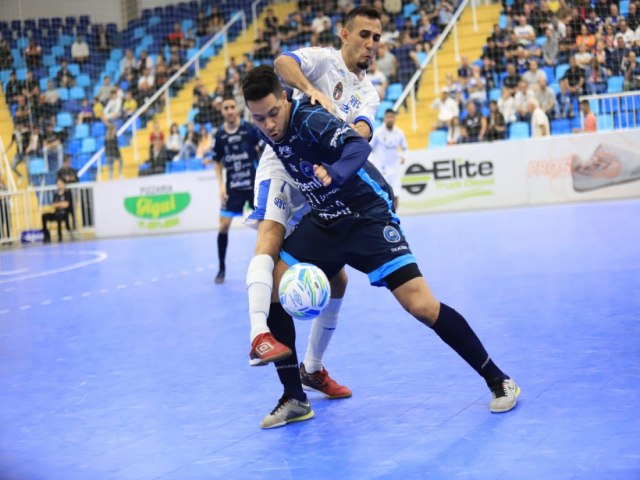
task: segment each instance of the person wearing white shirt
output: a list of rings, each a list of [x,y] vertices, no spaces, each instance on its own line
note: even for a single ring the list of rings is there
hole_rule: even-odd
[[[549,120],[546,114],[540,107],[538,101],[534,98],[529,99],[527,104],[528,110],[531,116],[531,136],[535,138],[540,137],[550,136],[550,131]]]
[[[405,136],[401,128],[395,127],[396,113],[393,109],[387,109],[384,114],[383,125],[377,128],[374,132],[370,145],[372,149],[371,159],[373,164],[375,165],[392,188],[394,193],[394,209],[398,209],[398,196],[401,186],[401,170],[400,166],[405,160],[404,155],[407,150],[407,144]]]
[[[79,63],[83,63],[87,61],[89,57],[90,53],[88,45],[84,40],[82,36],[79,35],[76,40],[71,47],[71,55],[74,62]]]
[[[436,129],[447,128],[451,125],[453,119],[459,116],[459,108],[457,102],[450,97],[448,88],[445,87],[440,90],[440,98],[435,99],[431,106],[432,109],[438,109]]]
[[[327,27],[331,29],[331,21],[330,17],[326,16],[323,11],[319,11],[316,16],[312,21],[311,25],[311,29],[314,33],[318,34],[323,32]]]
[[[122,99],[118,97],[118,93],[114,90],[111,94],[111,96],[109,100],[105,106],[103,112],[103,121],[106,123],[112,122],[120,118],[122,111]]]

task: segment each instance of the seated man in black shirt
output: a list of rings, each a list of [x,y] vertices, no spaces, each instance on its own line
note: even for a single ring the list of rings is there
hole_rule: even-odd
[[[52,212],[42,214],[42,221],[44,237],[44,243],[50,243],[51,241],[50,233],[47,226],[47,222],[54,220],[57,222],[58,230],[58,240],[62,242],[62,229],[61,225],[64,220],[67,230],[71,232],[69,217],[72,205],[72,199],[71,192],[66,189],[66,184],[62,179],[58,179],[56,183],[58,190],[53,196],[53,200],[50,206],[55,210]]]
[[[583,92],[583,88],[585,81],[585,73],[583,69],[578,66],[574,56],[569,58],[569,62],[570,68],[566,72],[563,78],[567,79],[570,92],[576,95],[581,95]]]
[[[473,101],[467,101],[467,115],[462,122],[463,132],[463,143],[474,143],[480,141],[484,141],[487,127],[487,122],[485,118],[478,109],[476,103]]]

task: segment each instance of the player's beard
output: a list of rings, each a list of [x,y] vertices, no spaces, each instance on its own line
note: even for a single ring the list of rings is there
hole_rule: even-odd
[[[356,65],[361,71],[365,71],[369,69],[371,62],[372,61],[362,60],[358,62],[357,61]]]

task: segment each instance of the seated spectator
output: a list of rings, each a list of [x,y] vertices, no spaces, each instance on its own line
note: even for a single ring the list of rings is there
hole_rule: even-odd
[[[330,17],[326,16],[323,10],[321,9],[317,11],[315,18],[311,21],[311,29],[313,33],[318,34],[322,33],[325,30],[331,28],[331,21]]]
[[[167,39],[167,43],[171,46],[176,46],[181,47],[184,39],[184,34],[182,31],[181,25],[178,21],[174,25],[173,31],[168,34]]]
[[[482,57],[484,70],[495,73],[499,73],[504,70],[505,54],[504,48],[496,44],[494,37],[492,36],[486,38],[487,45],[484,48]]]
[[[587,47],[582,43],[578,48],[578,52],[576,52],[574,56],[576,63],[581,69],[585,70],[589,65],[591,61],[592,55],[591,51],[587,49]]]
[[[445,75],[445,80],[446,84],[445,86],[448,91],[449,96],[455,100],[458,104],[462,104],[464,91],[462,85],[456,80],[451,72],[447,72]]]
[[[155,87],[158,89],[163,86],[170,77],[168,67],[162,54],[157,56],[157,62],[155,72]]]
[[[69,71],[66,60],[62,60],[60,65],[60,69],[58,71],[56,75],[56,83],[59,88],[69,88],[75,85],[75,76]]]
[[[26,75],[26,79],[22,83],[22,92],[28,102],[32,97],[36,97],[40,95],[38,82],[34,78],[32,70],[28,70]]]
[[[152,96],[155,90],[155,77],[149,68],[145,68],[143,73],[138,79],[138,102],[142,103],[148,98]]]
[[[116,127],[114,123],[108,123],[105,139],[105,154],[109,171],[109,179],[112,180],[113,176],[114,163],[119,162],[118,174],[118,178],[122,178],[123,160],[119,148]]]
[[[546,66],[553,66],[557,65],[557,61],[559,52],[559,45],[558,38],[553,28],[547,27],[545,31],[546,40],[541,49],[542,57],[543,61]]]
[[[467,83],[472,74],[472,70],[467,56],[465,55],[461,55],[460,60],[460,65],[457,70],[457,78],[461,85],[466,89]]]
[[[18,184],[22,184],[22,175],[17,168],[21,163],[24,163],[26,171],[28,183],[30,183],[29,158],[26,152],[29,145],[30,137],[28,123],[26,124],[16,124],[16,128],[14,130],[11,141],[7,148],[8,152],[15,143],[16,147],[16,153],[12,161],[11,166],[13,171],[18,178]]]
[[[555,118],[573,118],[575,114],[573,110],[573,101],[575,100],[576,96],[569,87],[569,82],[565,77],[560,80],[560,90],[556,96],[556,114]]]
[[[580,28],[580,34],[576,36],[576,48],[580,48],[581,45],[584,45],[589,51],[595,47],[596,40],[594,34],[590,33],[586,24],[582,24]]]
[[[207,29],[209,20],[204,10],[200,9],[198,12],[196,20],[196,34],[200,37],[207,35]]]
[[[597,119],[593,112],[591,111],[589,101],[587,100],[581,100],[579,106],[581,114],[581,121],[585,128],[574,128],[573,131],[575,133],[592,133],[597,131]]]
[[[619,11],[618,5],[615,3],[610,3],[609,8],[609,15],[605,19],[605,23],[613,25],[617,27],[624,18],[624,17],[620,16]]]
[[[467,111],[467,116],[461,121],[462,129],[462,139],[463,143],[474,143],[485,140],[487,125],[487,119],[481,114],[474,101],[468,101],[466,105]]]
[[[514,63],[509,62],[506,66],[506,76],[504,77],[502,86],[507,89],[513,94],[521,80],[520,75],[516,71],[516,67]]]
[[[138,107],[137,101],[135,99],[132,91],[127,91],[126,98],[123,104],[122,110],[124,118],[127,119],[133,115],[137,111]]]
[[[56,179],[62,179],[66,184],[79,183],[78,171],[71,166],[71,155],[65,153],[64,158],[63,165],[56,173]]]
[[[554,118],[556,109],[555,107],[556,101],[556,96],[554,91],[548,86],[546,77],[541,77],[538,82],[538,84],[533,87],[534,97],[538,102],[540,107],[549,118]]]
[[[43,145],[42,136],[40,133],[40,127],[36,124],[34,124],[29,135],[29,141],[25,150],[24,153],[29,159],[32,157],[41,157],[43,154]],[[29,161],[27,159],[26,163],[27,167],[29,165]]]
[[[109,100],[105,106],[103,111],[103,115],[102,119],[105,124],[109,124],[117,120],[121,117],[122,113],[122,100],[118,97],[118,92],[114,89]]]
[[[592,8],[590,8],[587,13],[587,17],[585,20],[585,24],[589,33],[594,35],[602,29],[603,23],[602,19],[598,16],[596,10]]]
[[[98,88],[97,97],[104,106],[108,102],[111,97],[113,90],[114,92],[114,87],[111,83],[111,79],[109,76],[105,76],[103,80],[103,84]]]
[[[30,122],[31,112],[24,95],[19,95],[17,98],[18,100],[16,109],[14,113],[14,123],[16,127],[23,126],[28,127]]]
[[[472,73],[467,82],[467,86],[468,98],[476,103],[479,108],[487,102],[487,94],[486,79],[482,76],[480,67],[477,65],[472,65]]]
[[[94,111],[91,105],[89,105],[89,100],[85,98],[82,101],[80,110],[77,115],[77,121],[78,125],[84,123],[90,123],[95,119],[94,115]]]
[[[577,96],[582,95],[585,81],[585,74],[583,69],[578,66],[576,59],[573,56],[569,58],[569,68],[566,72],[563,78],[567,80],[569,89],[571,93]]]
[[[45,160],[49,166],[55,165],[56,170],[62,166],[63,160],[63,146],[61,136],[54,131],[54,127],[50,122],[47,126],[45,135],[43,141],[43,151]]]
[[[22,95],[22,83],[17,80],[16,70],[12,70],[8,81],[4,87],[5,97],[8,104],[13,104],[18,102],[18,97]]]
[[[11,54],[11,49],[9,44],[6,39],[2,38],[0,41],[0,70],[10,69],[12,66],[14,60]]]
[[[179,158],[185,160],[194,157],[197,151],[198,146],[200,142],[200,137],[199,133],[195,129],[194,123],[190,122],[187,127],[187,132],[186,132],[182,142],[182,147],[179,153]]]
[[[253,58],[260,61],[265,59],[269,59],[273,57],[272,51],[271,44],[269,40],[265,38],[265,31],[259,29],[256,38],[254,39],[252,52]]]
[[[140,54],[140,58],[136,59],[134,63],[135,63],[134,73],[139,76],[144,74],[145,70],[148,70],[150,74],[154,74],[155,65],[152,57],[149,56],[147,51],[143,50]]]
[[[186,50],[193,48],[195,48],[197,44],[197,41],[196,36],[193,30],[194,29],[189,28],[185,34],[183,39],[179,48],[183,48],[181,49]],[[177,47],[173,47],[171,48],[175,48]]]
[[[55,88],[53,80],[49,79],[47,82],[47,90],[44,94],[46,102],[49,107],[50,114],[56,114],[60,111],[61,105],[60,92]]]
[[[25,51],[25,61],[28,69],[32,69],[39,68],[42,64],[42,50],[40,46],[36,42],[34,38],[31,38],[28,46]]]
[[[445,28],[453,17],[455,12],[454,4],[458,2],[451,1],[447,0],[442,0],[439,5],[437,21],[439,27],[441,31]]]
[[[528,100],[533,97],[533,91],[529,89],[527,83],[523,80],[521,80],[518,85],[518,87],[514,95],[514,106],[516,110],[516,117],[517,121],[529,121],[528,106]]]
[[[486,140],[490,141],[499,140],[504,140],[506,129],[504,116],[502,114],[498,109],[497,101],[491,100],[489,103],[489,114],[487,121]]]
[[[120,75],[122,76],[130,72],[133,73],[136,69],[136,60],[133,51],[129,49],[127,49],[124,56],[120,62]]]
[[[623,88],[626,91],[640,89],[640,66],[637,61],[636,53],[632,50],[628,54],[627,58],[623,62],[621,69],[624,75]]]
[[[573,31],[570,25],[567,25],[565,35],[560,37],[559,44],[558,49],[559,47],[558,63],[567,63],[577,50],[574,37],[572,34]]]
[[[626,17],[626,21],[630,29],[635,30],[640,26],[640,16],[639,7],[637,3],[629,3],[629,11]],[[636,30],[636,44],[640,38],[638,37],[638,33]]]
[[[502,88],[501,96],[497,103],[498,109],[505,119],[506,123],[512,123],[517,120],[516,116],[516,112],[515,101],[510,89],[506,88]]]
[[[596,57],[592,57],[590,64],[585,73],[586,81],[586,91],[588,95],[590,95],[606,93],[608,88],[608,75],[605,68],[601,66]]]
[[[398,61],[397,80],[405,87],[420,66],[416,53],[415,47],[412,43],[406,31],[402,31],[399,38],[399,42],[393,51]],[[417,89],[418,84],[416,84]]]
[[[430,49],[437,41],[440,34],[440,31],[437,25],[431,23],[428,16],[423,16],[420,20],[420,24],[419,31],[420,39],[426,51],[430,50]]]
[[[214,5],[211,9],[211,12],[209,16],[209,23],[207,31],[207,35],[212,35],[218,32],[224,27],[225,23],[225,19],[223,14],[220,10],[218,6]]]
[[[387,79],[383,72],[379,69],[375,60],[371,63],[370,70],[367,75],[367,76],[376,90],[380,99],[383,100],[386,94],[386,90],[388,85]]]
[[[450,97],[448,89],[445,87],[440,90],[440,97],[435,99],[431,106],[432,109],[436,109],[438,111],[435,129],[445,129],[450,127],[454,118],[459,117],[460,112],[459,111],[458,103]]]
[[[166,145],[167,150],[171,159],[174,160],[179,154],[182,149],[182,140],[180,137],[178,126],[176,123],[173,123],[170,128],[168,139]]]
[[[82,64],[86,62],[89,58],[90,52],[89,47],[87,43],[81,35],[78,35],[75,42],[71,45],[71,57],[75,63]]]
[[[35,124],[43,124],[50,118],[57,113],[54,108],[49,105],[46,99],[45,93],[38,95],[34,95],[31,100],[32,122]]]
[[[531,136],[535,138],[538,137],[550,136],[550,131],[549,120],[546,114],[540,107],[537,100],[533,98],[528,99],[528,109],[531,119]]]
[[[527,18],[523,15],[518,18],[518,24],[513,28],[513,32],[516,36],[520,45],[524,46],[528,46],[534,42],[536,37],[534,28],[529,24],[527,22]]]
[[[167,162],[172,161],[164,145],[164,140],[160,138],[155,138],[151,145],[150,152],[150,158],[145,162],[144,162],[139,171],[139,175],[147,175],[160,174],[165,172]]]
[[[115,42],[110,33],[105,28],[104,24],[100,24],[98,27],[98,30],[95,36],[93,43],[96,49],[100,52],[105,53],[109,53],[114,46]]]
[[[53,211],[45,213],[41,216],[44,238],[43,243],[51,243],[51,238],[48,226],[48,221],[56,221],[58,228],[58,239],[60,243],[63,240],[61,223],[64,222],[67,229],[70,233],[72,231],[69,220],[72,206],[72,199],[71,192],[66,188],[66,184],[61,178],[56,181],[57,190],[53,197],[50,207]]]
[[[622,36],[619,35],[614,38],[616,43],[614,48],[608,50],[607,65],[610,75],[618,76],[623,74],[621,69],[622,63],[627,56],[629,51],[629,49],[625,46],[624,39]]]
[[[100,100],[99,97],[95,97],[94,100],[92,107],[93,115],[94,119],[100,119],[104,116],[103,115],[104,106]]]
[[[527,51],[524,47],[520,46],[516,51],[515,55],[511,60],[514,64],[519,75],[523,75],[527,71],[529,70],[529,57]]]
[[[541,78],[547,79],[546,73],[538,67],[538,62],[532,59],[529,63],[529,69],[522,75],[522,79],[527,83],[528,87],[532,87],[539,84]]]
[[[381,43],[378,50],[376,58],[376,63],[381,72],[385,75],[389,83],[394,83],[396,76],[397,69],[398,65],[397,60],[395,56],[389,49],[387,45]]]
[[[463,132],[460,123],[459,117],[454,117],[452,120],[450,125],[447,130],[447,145],[454,145],[462,142],[462,136]]]
[[[619,35],[623,38],[624,42],[626,48],[632,49],[636,43],[636,37],[635,33],[628,25],[624,17],[621,17],[618,26]]]

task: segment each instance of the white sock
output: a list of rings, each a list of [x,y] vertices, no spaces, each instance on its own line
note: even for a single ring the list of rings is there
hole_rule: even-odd
[[[323,357],[337,325],[339,311],[341,307],[342,299],[337,299],[331,298],[329,303],[321,315],[313,320],[308,342],[307,350],[304,362],[305,370],[309,373],[317,372],[323,368]]]
[[[246,280],[249,304],[249,311],[251,327],[250,340],[253,341],[256,336],[270,331],[267,325],[267,318],[270,307],[273,284],[273,278],[274,262],[270,255],[261,254],[253,257],[249,265]]]

